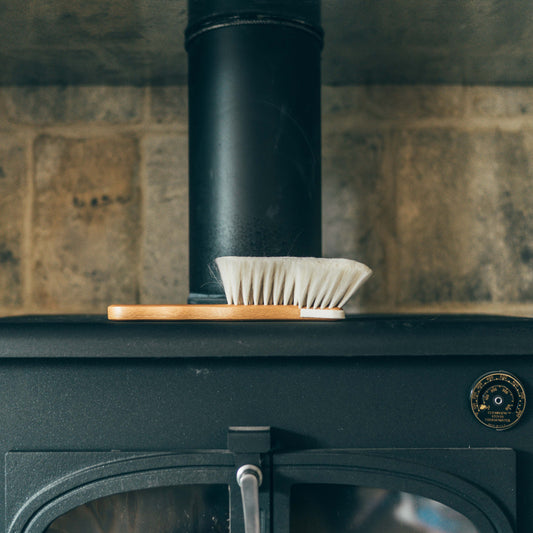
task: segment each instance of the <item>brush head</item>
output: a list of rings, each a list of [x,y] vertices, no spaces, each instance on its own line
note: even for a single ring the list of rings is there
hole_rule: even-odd
[[[216,263],[219,269],[228,304],[241,305],[296,305],[302,308],[319,310],[324,309],[342,308],[349,299],[372,274],[371,268],[355,260],[337,259],[289,257],[240,257],[230,256],[217,258]]]

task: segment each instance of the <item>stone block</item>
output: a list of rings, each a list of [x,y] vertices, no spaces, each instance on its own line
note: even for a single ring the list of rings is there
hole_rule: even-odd
[[[58,136],[42,135],[34,143],[34,198],[32,263],[33,267],[33,306],[35,311],[56,312],[88,312],[105,313],[107,305],[113,303],[135,303],[138,299],[137,268],[139,257],[140,211],[140,195],[138,179],[139,149],[137,138],[126,136],[87,138],[70,138]]]
[[[143,117],[144,88],[130,86],[71,86],[68,90],[68,110],[66,120],[70,122],[102,123],[109,124],[128,124],[141,122]]]
[[[8,122],[8,114],[7,109],[8,95],[9,89],[4,87],[0,87],[0,131],[10,130],[11,126]]]
[[[7,118],[12,124],[51,125],[80,122],[87,123],[122,124],[138,123],[142,120],[144,93],[144,89],[136,87],[114,86],[73,86],[68,87],[56,86],[39,86],[15,87],[4,89]]]
[[[531,301],[533,294],[533,175],[532,167],[533,135],[529,132],[477,131],[472,132],[443,129],[401,131],[397,136],[397,163],[396,184],[398,208],[398,300],[400,304],[429,304],[451,302],[500,302],[515,303]]]
[[[497,118],[527,116],[529,117],[533,116],[533,87],[493,87],[477,86],[467,88],[467,95],[469,103],[469,115],[475,117],[493,117]]]
[[[145,224],[143,236],[143,254],[141,290],[141,302],[146,304],[169,303],[185,303],[189,293],[188,274],[188,151],[187,134],[153,134],[146,137],[143,144],[144,153],[145,195]]]
[[[322,203],[323,219],[323,255],[327,257],[345,257],[363,262],[374,270],[374,275],[361,290],[360,296],[353,299],[347,311],[355,310],[359,304],[363,308],[374,305],[385,305],[390,299],[389,288],[390,282],[389,277],[393,270],[390,264],[390,249],[393,242],[394,222],[394,191],[390,174],[385,171],[386,140],[382,134],[365,134],[326,128],[323,139]]]
[[[188,116],[188,89],[186,85],[174,85],[170,86],[154,86],[150,88],[151,94],[151,120],[156,123],[163,124],[178,123],[187,128]]]
[[[364,102],[366,89],[363,85],[341,86],[323,86],[321,88],[321,111],[324,123],[327,123],[340,118],[370,118],[366,112]]]
[[[363,121],[383,121],[388,120],[407,121],[420,119],[462,117],[465,111],[465,88],[460,86],[394,85],[363,85],[359,86],[330,87],[326,86],[322,87],[322,112],[324,117],[332,116],[340,119],[353,121],[355,126]]]
[[[53,124],[65,121],[67,117],[68,99],[67,95],[68,91],[66,87],[60,86],[25,86],[23,87],[10,87],[5,89],[7,115],[8,121],[17,124],[44,125]]]
[[[26,149],[24,140],[5,134],[0,134],[0,309],[8,311],[13,310],[23,304],[23,239],[25,212],[25,198],[28,194],[27,181]]]

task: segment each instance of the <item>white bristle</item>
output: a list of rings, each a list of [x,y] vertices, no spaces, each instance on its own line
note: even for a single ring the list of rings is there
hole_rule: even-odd
[[[272,285],[275,274],[275,261],[265,261],[264,258],[257,258],[256,263],[256,275],[262,277],[262,299],[259,303],[266,305],[270,303],[271,299]]]
[[[296,278],[298,258],[287,257],[284,263],[284,275],[285,273],[283,292],[283,305],[287,305],[296,304],[295,299],[295,292]]]
[[[315,296],[312,307],[315,308],[322,308],[337,307],[336,302],[332,300],[331,295],[332,291],[338,284],[339,273],[333,268],[329,268],[326,264],[322,263],[320,266],[321,273],[323,273],[323,279],[321,285],[317,287]]]
[[[252,261],[247,260],[242,261],[241,278],[241,295],[242,303],[245,305],[252,303],[250,299],[250,294],[252,290],[252,278],[254,273]]]
[[[262,292],[263,284],[263,278],[255,273],[253,277],[252,296],[253,305],[260,305],[261,301],[260,297]]]
[[[355,262],[354,261],[355,265],[352,265],[351,274],[349,277],[345,293],[343,297],[338,305],[341,309],[347,302],[350,298],[368,279],[372,274],[372,270],[367,266],[361,263]]]
[[[232,276],[231,272],[232,268],[232,263],[228,259],[230,258],[223,258],[226,260],[220,261],[216,258],[216,263],[220,273],[223,285],[224,290],[228,304],[233,304],[233,286],[230,282]]]
[[[326,269],[324,269],[319,259],[315,259],[311,262],[303,262],[299,265],[300,269],[306,269],[306,277],[308,280],[307,288],[305,294],[300,297],[301,302],[305,301],[305,305],[301,307],[315,308],[319,307],[317,304],[317,297],[327,281],[328,273]]]
[[[271,303],[274,305],[278,305],[282,303],[282,293],[285,282],[285,273],[282,261],[277,261],[273,264],[275,265],[273,276],[272,285],[272,299]]]
[[[359,287],[369,278],[372,272],[370,268],[354,260],[344,259],[307,258],[291,257],[221,257],[216,259],[228,304],[261,305],[297,305],[302,308],[323,309],[342,308]]]

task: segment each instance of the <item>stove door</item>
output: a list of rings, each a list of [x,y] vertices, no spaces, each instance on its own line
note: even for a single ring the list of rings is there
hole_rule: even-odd
[[[261,459],[262,481],[258,496],[260,533],[491,533],[513,533],[516,519],[516,457],[512,449],[374,449],[370,450],[331,450],[265,454]],[[6,496],[6,532],[11,533],[114,533],[126,530],[133,533],[155,530],[161,533],[245,533],[242,501],[236,474],[235,455],[227,450],[184,453],[83,452],[13,452],[6,455],[6,481],[10,489]]]
[[[274,460],[274,532],[279,533],[440,533],[513,533],[515,505],[510,495],[514,495],[514,452],[510,450],[369,450],[347,451],[291,453],[278,455]],[[490,488],[496,485],[500,493],[495,496],[482,489],[485,484]],[[490,472],[491,467],[500,464],[507,476]],[[489,454],[493,461],[485,463],[485,478],[479,467]],[[467,470],[469,462],[472,474]],[[433,463],[440,467],[429,466]],[[455,470],[458,475],[450,474]]]
[[[236,486],[234,458],[228,451],[185,453],[77,452],[13,452],[6,455],[6,477],[10,489],[6,495],[6,531],[10,533],[113,533],[125,531],[136,533],[153,531],[173,533],[177,531],[211,533],[229,533],[230,527],[231,492],[239,492]]]

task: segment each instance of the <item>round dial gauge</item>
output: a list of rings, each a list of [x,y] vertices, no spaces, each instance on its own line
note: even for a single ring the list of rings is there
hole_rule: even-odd
[[[483,375],[473,385],[470,396],[472,411],[479,422],[488,427],[498,430],[504,430],[510,428],[518,422],[524,411],[526,403],[526,398],[524,388],[518,379],[510,373],[503,371],[495,371]]]

